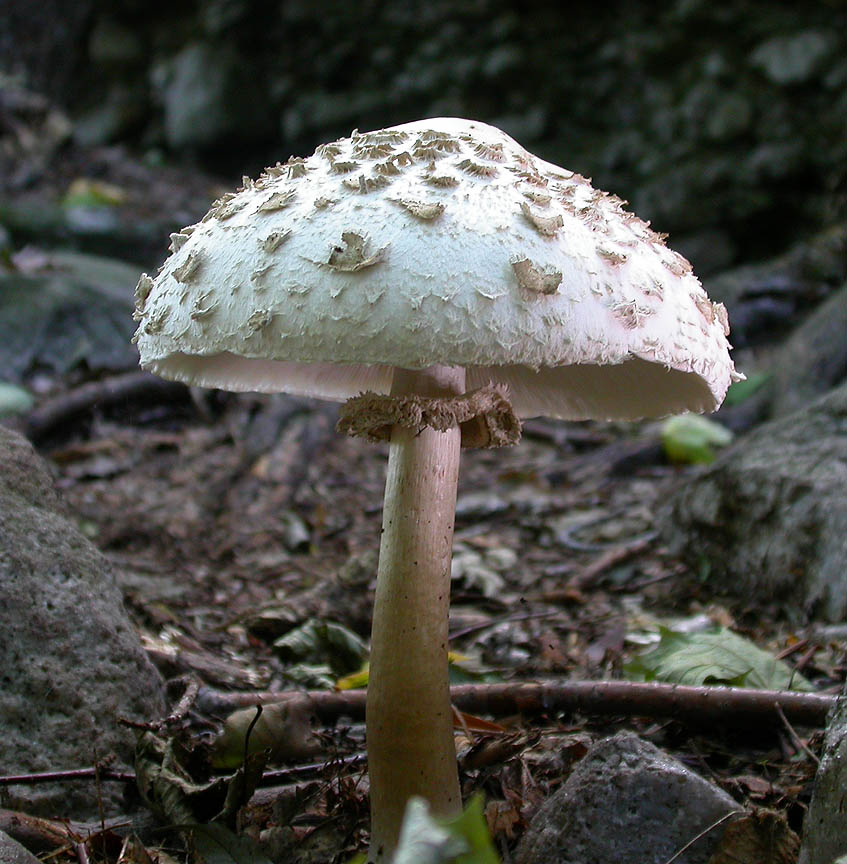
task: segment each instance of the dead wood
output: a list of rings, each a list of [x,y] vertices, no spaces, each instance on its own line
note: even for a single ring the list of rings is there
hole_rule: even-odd
[[[74,421],[97,408],[108,407],[127,400],[147,402],[152,401],[180,402],[188,400],[188,388],[183,384],[164,380],[146,372],[132,372],[87,383],[47,401],[33,410],[27,418],[25,432],[28,438],[37,443],[45,439],[63,425]]]
[[[451,697],[455,706],[465,712],[503,717],[515,714],[535,715],[574,712],[586,715],[662,717],[694,725],[719,722],[724,726],[741,727],[782,726],[786,720],[798,726],[823,726],[836,698],[830,695],[787,691],[726,687],[690,686],[622,681],[579,681],[574,682],[503,684],[472,684],[451,686]],[[357,721],[364,719],[365,690],[291,692],[227,693],[201,688],[196,704],[199,709],[210,714],[225,715],[239,708],[295,698],[303,699],[310,713],[323,723],[333,723],[344,717]]]

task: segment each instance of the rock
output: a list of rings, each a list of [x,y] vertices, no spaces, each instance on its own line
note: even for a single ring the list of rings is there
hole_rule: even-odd
[[[731,797],[649,743],[628,732],[623,732],[596,743],[579,763],[563,785],[536,813],[518,849],[517,864],[587,864],[595,862],[635,862],[639,864],[663,864],[673,857],[675,864],[706,864],[723,835],[723,825],[706,833],[676,857],[678,852],[708,827],[739,807]]]
[[[801,325],[796,328],[775,359],[773,379],[770,383],[770,415],[779,417],[801,409],[814,399],[847,380],[847,282],[840,290],[833,292],[829,299],[819,305]]]
[[[705,280],[704,285],[710,297],[727,305],[731,327],[731,341],[736,348],[771,344],[793,329],[797,322],[838,289],[847,279],[847,225],[841,223],[808,240],[794,245],[785,253],[761,263],[734,268]]]
[[[779,85],[794,84],[806,82],[815,75],[835,47],[833,35],[816,30],[807,30],[790,35],[773,37],[759,45],[753,52],[750,59],[753,65],[760,68],[770,80]]]
[[[136,326],[132,319],[133,293],[139,274],[139,268],[111,259],[74,252],[40,252],[36,250],[24,250],[13,258],[18,268],[10,272],[0,269],[0,368],[6,381],[19,382],[37,368],[61,374],[82,363],[92,372],[115,371],[136,368],[137,353],[129,341]]]
[[[656,516],[661,535],[672,553],[684,558],[695,570],[708,572],[710,589],[743,598],[746,602],[782,600],[790,618],[807,614],[830,621],[841,621],[847,613],[847,501],[843,493],[847,482],[847,384],[841,386],[803,410],[764,424],[729,448],[711,465],[683,481]]]
[[[264,134],[268,131],[268,116],[261,101],[261,94],[237,54],[226,46],[196,42],[187,45],[174,56],[154,67],[151,74],[164,107],[164,123],[167,142],[173,148],[202,149],[211,147],[223,140],[243,139]]]
[[[817,774],[811,803],[804,822],[803,841],[798,864],[837,864],[836,857],[847,856],[847,822],[844,817],[845,801],[845,790],[847,786],[847,687],[845,687],[828,724],[823,754]]]
[[[116,83],[110,89],[106,97],[88,110],[80,114],[74,128],[74,139],[80,147],[89,148],[111,143],[127,137],[143,123],[147,109],[147,94],[141,89]]]
[[[34,856],[22,845],[2,831],[0,831],[0,864],[40,864],[39,859]]]
[[[163,681],[148,660],[124,608],[121,596],[106,561],[63,512],[48,469],[25,439],[0,426],[0,633],[0,715],[3,719],[3,745],[0,749],[0,774],[38,772],[89,766],[113,753],[122,767],[133,763],[135,732],[118,724],[117,717],[151,720],[164,715]],[[97,817],[97,788],[90,782],[12,786],[4,790],[4,805],[36,815]],[[120,811],[123,791],[119,784],[106,783],[101,790],[106,813]]]

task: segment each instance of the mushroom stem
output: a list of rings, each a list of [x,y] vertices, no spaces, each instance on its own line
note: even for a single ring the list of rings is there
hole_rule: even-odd
[[[406,804],[411,795],[424,796],[435,815],[452,816],[462,811],[449,692],[447,652],[451,554],[462,433],[457,426],[443,433],[429,428],[415,430],[394,425],[391,434],[377,584],[373,619],[366,715],[371,807],[371,861],[388,862],[396,845]],[[465,371],[460,368],[438,366],[419,371],[395,370],[391,395],[452,396],[464,391]]]

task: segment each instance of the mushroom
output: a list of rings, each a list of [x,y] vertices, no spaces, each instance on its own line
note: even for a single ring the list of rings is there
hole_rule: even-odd
[[[450,816],[461,810],[447,673],[447,630],[451,554],[460,446],[499,446],[518,442],[521,417],[629,419],[715,410],[736,374],[729,355],[725,307],[710,302],[688,263],[617,198],[592,187],[588,179],[537,158],[496,128],[471,120],[441,117],[361,134],[321,146],[307,159],[289,159],[217,201],[201,221],[172,236],[171,254],[155,277],[141,276],[136,294],[140,364],[165,378],[238,391],[286,392],[345,402],[338,428],[369,439],[390,441],[367,701],[367,728],[372,818],[372,860],[390,860],[408,798],[421,794],[436,814]]]

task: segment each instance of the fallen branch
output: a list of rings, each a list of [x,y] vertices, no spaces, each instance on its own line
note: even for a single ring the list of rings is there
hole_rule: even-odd
[[[135,775],[130,772],[118,771],[106,768],[87,767],[85,768],[46,772],[0,776],[0,787],[5,786],[23,784],[30,785],[44,783],[70,781],[88,779],[106,781],[129,782],[135,783]]]
[[[700,724],[718,721],[723,725],[744,726],[779,726],[784,723],[780,711],[789,722],[802,726],[823,726],[837,696],[801,692],[727,687],[690,686],[622,681],[582,681],[576,682],[458,685],[450,688],[452,701],[462,711],[499,717],[520,713],[530,715],[572,712],[597,716],[637,716],[671,718],[685,723]],[[307,711],[323,723],[334,723],[344,716],[356,721],[364,720],[365,690],[291,692],[225,693],[201,687],[195,706],[203,712],[222,716],[240,708],[301,698]]]
[[[7,834],[36,855],[53,852],[58,849],[70,848],[85,840],[89,840],[105,832],[126,833],[135,829],[131,820],[114,820],[104,826],[99,823],[85,822],[77,822],[65,819],[55,820],[30,815],[24,812],[4,809],[0,808],[0,832]]]
[[[188,401],[188,389],[184,384],[165,381],[147,372],[131,372],[84,384],[68,392],[53,398],[34,409],[28,416],[26,422],[26,434],[29,439],[36,442],[45,438],[60,426],[69,423],[90,412],[96,407],[105,407],[128,401],[154,401],[179,402]]]

